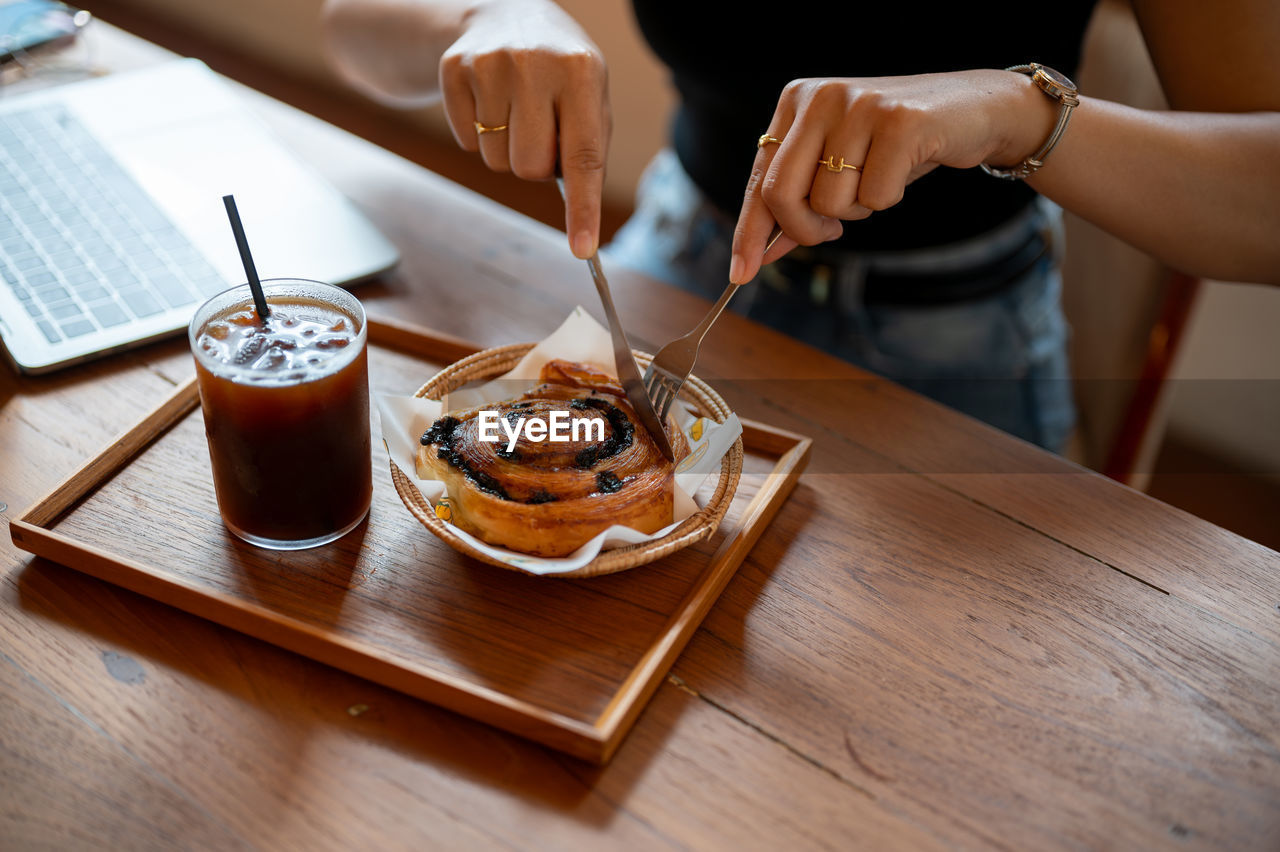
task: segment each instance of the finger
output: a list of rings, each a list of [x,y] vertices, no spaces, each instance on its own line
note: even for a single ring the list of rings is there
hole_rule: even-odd
[[[744,199],[735,228],[729,274],[730,282],[737,284],[745,284],[754,278],[764,261],[767,239],[776,224],[760,192],[766,175],[790,128],[794,116],[790,109],[780,104],[766,133],[757,144],[757,150],[744,193]],[[775,244],[772,251],[775,259],[798,244],[784,235]],[[784,245],[785,249],[780,251],[778,245]]]
[[[548,98],[529,91],[520,93],[512,104],[507,135],[509,160],[512,172],[518,177],[529,180],[543,180],[551,178],[554,174],[557,155],[556,121],[554,103]]]
[[[799,245],[796,241],[788,237],[783,233],[768,246],[761,261],[761,266],[766,265],[775,261],[783,256]]]
[[[798,120],[768,169],[761,190],[762,197],[774,219],[789,237],[804,245],[814,245],[831,238],[840,227],[838,222],[813,210],[809,203],[809,194],[813,184],[826,134],[804,133],[802,120]]]
[[[510,119],[513,108],[508,95],[494,93],[490,86],[476,93],[476,123],[472,129],[477,133],[479,150],[486,165],[491,169],[498,172],[506,172],[511,170],[510,153]]]
[[[476,119],[476,106],[470,78],[460,58],[447,54],[441,59],[439,73],[446,117],[455,138],[461,148],[473,152],[479,150],[478,138],[474,123]]]
[[[882,132],[875,135],[871,141],[858,189],[857,202],[858,206],[870,212],[887,209],[901,201],[913,167],[909,154],[913,141],[893,132]]]
[[[565,185],[566,215],[566,229],[573,253],[580,258],[588,258],[598,250],[602,198],[610,119],[609,105],[603,89],[593,85],[575,88],[563,95],[557,110],[560,163]]]
[[[824,217],[845,220],[864,218],[870,212],[861,210],[857,204],[858,191],[864,174],[864,162],[869,142],[865,135],[849,129],[843,129],[827,139],[822,158],[826,164],[818,164],[809,192],[809,203],[814,212]]]

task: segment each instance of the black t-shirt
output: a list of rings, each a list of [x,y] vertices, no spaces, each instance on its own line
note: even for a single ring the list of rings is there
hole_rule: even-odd
[[[782,90],[792,79],[814,77],[885,76],[986,68],[1040,62],[1073,77],[1076,72],[1084,33],[1095,0],[1072,0],[1048,5],[1006,0],[980,4],[912,2],[842,3],[783,0],[767,4],[730,3],[723,0],[633,0],[640,29],[661,60],[670,67],[682,101],[674,121],[674,147],[686,171],[717,206],[736,219],[755,152],[755,141],[768,127]],[[1023,183],[998,180],[977,169],[939,168],[909,185],[902,202],[863,221],[846,223],[842,244],[852,248],[902,249],[944,244],[976,235],[999,225],[1031,202],[1035,193]]]

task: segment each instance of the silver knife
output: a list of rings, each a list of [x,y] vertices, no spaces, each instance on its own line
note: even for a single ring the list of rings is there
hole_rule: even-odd
[[[674,453],[660,419],[645,391],[640,372],[633,356],[631,347],[616,313],[608,283],[600,264],[598,251],[586,261],[603,306],[611,333],[617,376],[631,404],[642,424],[666,459],[675,462]],[[557,184],[563,199],[565,194],[563,178],[557,175]]]

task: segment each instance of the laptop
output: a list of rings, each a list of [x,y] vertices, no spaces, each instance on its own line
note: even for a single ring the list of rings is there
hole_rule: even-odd
[[[0,336],[9,359],[21,371],[38,375],[185,330],[195,308],[210,295],[246,280],[221,197],[234,193],[260,276],[309,278],[347,286],[387,271],[398,261],[398,252],[347,199],[283,147],[239,99],[232,88],[198,60],[183,60],[5,98],[0,91]]]

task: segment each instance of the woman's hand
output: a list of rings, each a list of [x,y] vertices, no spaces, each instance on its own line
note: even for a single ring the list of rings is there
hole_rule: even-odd
[[[1035,150],[1048,135],[1056,118],[1056,105],[1020,73],[982,70],[903,77],[815,79],[795,80],[784,89],[766,135],[781,142],[764,142],[756,155],[734,237],[730,281],[741,284],[751,280],[764,262],[770,262],[800,244],[813,245],[838,238],[843,232],[842,222],[862,219],[901,201],[906,185],[940,165],[967,168],[986,162],[996,165],[1013,165]],[[784,234],[763,258],[767,237],[776,221]]]
[[[611,126],[606,67],[602,54],[581,28],[555,4],[544,0],[507,0],[476,5],[464,18],[461,36],[444,52],[439,64],[439,78],[447,117],[460,146],[469,151],[479,151],[488,167],[537,181],[553,177],[558,165],[566,182],[566,228],[574,254],[586,259],[598,248],[604,169]]]

